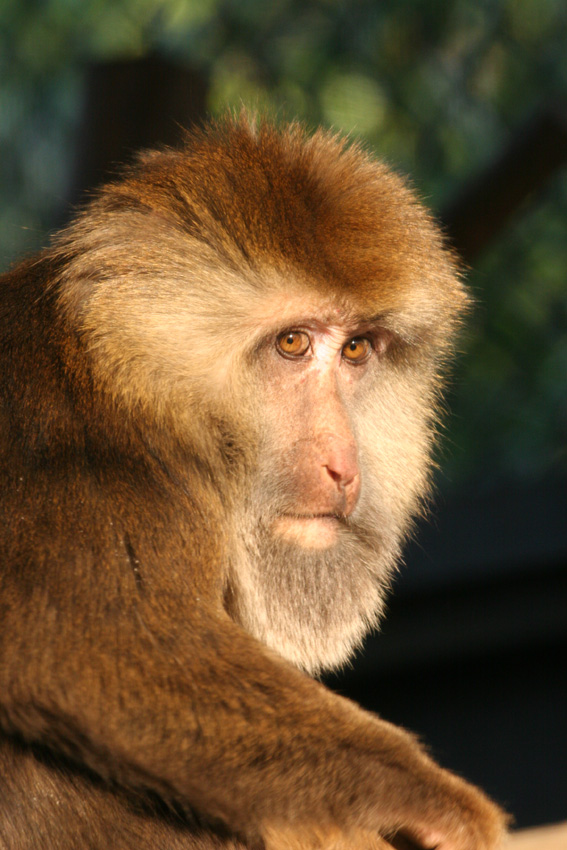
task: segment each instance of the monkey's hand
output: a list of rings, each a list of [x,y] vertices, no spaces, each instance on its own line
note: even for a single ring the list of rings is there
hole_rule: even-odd
[[[436,764],[409,733],[351,706],[372,729],[372,738],[365,753],[361,754],[354,740],[340,742],[349,755],[349,764],[334,777],[335,790],[326,792],[332,795],[333,822],[326,828],[324,814],[320,821],[304,828],[293,821],[282,827],[270,828],[264,834],[268,850],[496,850],[504,844],[508,819],[504,812],[480,790]],[[342,789],[352,783],[347,800],[341,801]],[[356,825],[347,827],[354,817]],[[323,801],[317,810],[324,811]]]
[[[377,821],[377,833],[397,850],[431,850],[495,850],[504,844],[509,817],[479,789],[439,766],[429,757],[412,735],[381,720],[372,718],[379,729],[378,747],[381,751],[374,767],[376,774],[376,795],[373,807]]]

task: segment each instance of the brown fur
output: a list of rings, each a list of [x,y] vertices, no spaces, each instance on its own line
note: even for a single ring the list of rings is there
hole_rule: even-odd
[[[263,844],[276,850],[383,846],[396,831],[445,850],[489,850],[498,846],[505,824],[501,812],[478,791],[435,765],[411,736],[331,693],[304,674],[341,663],[378,616],[399,549],[426,492],[441,375],[466,297],[437,229],[403,181],[357,148],[321,131],[310,138],[296,125],[281,130],[243,119],[227,120],[188,137],[184,149],[147,155],[119,181],[104,188],[49,250],[3,277],[0,301],[0,459],[2,490],[0,509],[0,845],[1,849],[138,848],[229,850]],[[277,333],[302,325],[307,320],[328,329],[369,328],[378,341],[368,367],[340,373],[340,389],[323,390],[319,372],[307,382],[273,351]],[[331,498],[329,477],[319,478],[338,446],[344,457],[356,450],[362,488],[352,506],[335,510],[340,541],[331,550],[296,552],[296,545],[266,542],[259,531],[268,510],[317,510]],[[298,400],[297,415],[282,416],[281,391]]]

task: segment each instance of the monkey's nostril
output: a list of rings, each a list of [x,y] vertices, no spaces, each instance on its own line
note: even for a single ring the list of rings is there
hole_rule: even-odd
[[[331,479],[341,488],[347,488],[359,478],[358,466],[353,463],[346,463],[342,464],[325,464],[323,468],[324,468]]]
[[[345,482],[343,480],[343,476],[338,472],[337,472],[328,466],[324,466],[327,472],[332,479],[334,481],[340,486],[345,486]]]
[[[333,482],[339,492],[341,504],[340,512],[345,515],[350,514],[354,509],[357,503],[360,491],[360,477],[357,469],[340,472],[334,469],[330,465],[325,465],[324,468],[329,477]]]

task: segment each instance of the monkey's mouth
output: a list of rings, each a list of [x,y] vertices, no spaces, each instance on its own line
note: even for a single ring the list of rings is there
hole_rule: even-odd
[[[311,513],[307,514],[284,514],[277,517],[273,523],[272,530],[275,535],[296,543],[306,548],[319,549],[329,548],[337,542],[339,529],[345,518],[332,513]]]

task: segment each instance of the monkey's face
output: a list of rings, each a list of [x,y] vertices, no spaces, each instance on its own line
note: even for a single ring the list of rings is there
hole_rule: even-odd
[[[438,406],[437,391],[458,318],[467,301],[453,256],[444,249],[439,232],[403,181],[359,150],[322,133],[307,141],[292,128],[288,133],[234,126],[228,135],[192,138],[186,151],[154,154],[123,181],[108,188],[55,247],[65,260],[58,286],[61,309],[88,356],[88,379],[158,455],[161,469],[175,467],[175,477],[203,508],[218,545],[226,547],[222,565],[227,611],[252,634],[310,672],[342,663],[380,614],[385,591],[409,525],[427,491],[430,448]]]
[[[425,377],[409,394],[404,384],[404,369],[397,365],[390,349],[396,345],[395,334],[378,319],[358,317],[327,300],[300,299],[290,307],[289,297],[286,308],[281,304],[279,320],[265,323],[262,335],[250,356],[252,375],[249,415],[261,421],[258,451],[245,500],[238,512],[235,534],[240,543],[238,562],[230,573],[227,606],[231,614],[251,632],[303,668],[313,671],[343,662],[381,613],[383,600],[410,514],[416,510],[416,493],[422,493],[428,465],[429,437],[420,397],[427,394]]]

